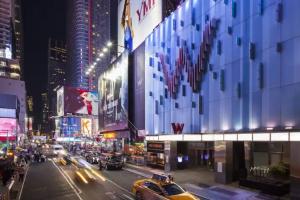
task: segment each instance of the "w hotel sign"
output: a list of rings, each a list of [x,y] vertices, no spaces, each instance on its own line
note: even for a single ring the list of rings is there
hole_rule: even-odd
[[[184,128],[184,124],[182,123],[171,123],[174,134],[182,134],[183,128]]]

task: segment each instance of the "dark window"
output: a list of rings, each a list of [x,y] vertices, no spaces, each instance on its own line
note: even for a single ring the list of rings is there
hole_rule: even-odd
[[[186,96],[186,86],[184,85],[182,85],[182,96]]]
[[[165,191],[167,192],[168,196],[176,195],[184,193],[185,191],[177,185],[175,184],[169,184],[162,186]]]
[[[160,188],[160,187],[153,183],[149,182],[145,182],[144,185],[146,187],[155,192],[159,194],[163,193],[162,192]]]

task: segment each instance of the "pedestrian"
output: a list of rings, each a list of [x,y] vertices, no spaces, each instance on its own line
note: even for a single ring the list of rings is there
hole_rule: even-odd
[[[25,165],[20,165],[18,169],[19,181],[19,182],[23,182],[24,178],[25,170]]]

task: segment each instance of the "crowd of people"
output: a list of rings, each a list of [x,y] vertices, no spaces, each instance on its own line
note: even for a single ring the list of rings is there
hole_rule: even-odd
[[[0,158],[0,178],[1,176],[3,186],[6,186],[9,181],[10,180],[15,177],[19,182],[23,182],[26,170],[29,165],[30,162],[36,162],[34,163],[44,162],[46,157],[42,154],[42,150],[40,148],[31,146],[25,149],[21,149],[12,151],[11,155],[7,155]]]

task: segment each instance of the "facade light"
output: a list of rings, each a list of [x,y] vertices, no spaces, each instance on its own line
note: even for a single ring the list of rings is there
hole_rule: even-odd
[[[108,50],[108,48],[104,47],[103,50],[103,52],[107,52]]]
[[[96,61],[99,62],[100,60],[100,58],[97,58]]]
[[[101,57],[105,56],[103,55],[105,54],[101,52],[99,55]]]

